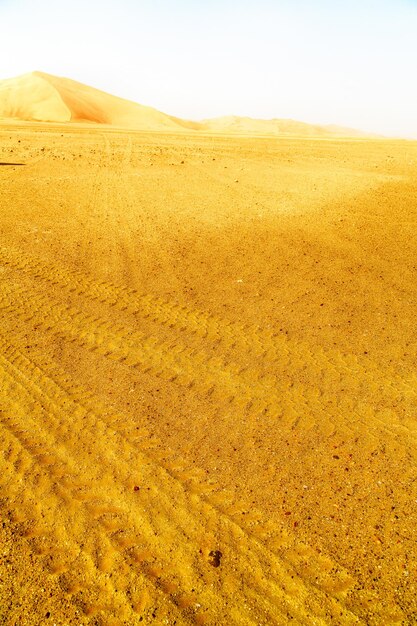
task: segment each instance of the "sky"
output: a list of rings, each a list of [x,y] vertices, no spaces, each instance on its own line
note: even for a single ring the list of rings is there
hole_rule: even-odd
[[[393,136],[417,137],[417,0],[70,0],[0,0],[0,78],[8,78],[36,70],[70,78],[179,117],[195,120],[231,114],[262,118],[288,118],[312,123],[337,124]]]

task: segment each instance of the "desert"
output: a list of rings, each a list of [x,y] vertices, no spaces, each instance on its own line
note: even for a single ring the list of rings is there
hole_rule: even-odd
[[[192,123],[107,95],[72,81],[36,72],[0,85],[0,443],[0,623],[9,626],[68,625],[129,626],[138,624],[253,625],[409,625],[417,622],[415,536],[417,503],[416,348],[416,142],[367,136],[345,129],[228,118]]]

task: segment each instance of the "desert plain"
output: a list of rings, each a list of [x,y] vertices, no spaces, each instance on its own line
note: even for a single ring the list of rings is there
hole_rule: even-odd
[[[355,138],[273,137],[122,130],[98,125],[3,122],[0,126],[0,512],[0,623],[8,626],[177,624],[213,625],[388,625],[417,623],[416,530],[417,526],[416,315],[417,143],[410,141]]]

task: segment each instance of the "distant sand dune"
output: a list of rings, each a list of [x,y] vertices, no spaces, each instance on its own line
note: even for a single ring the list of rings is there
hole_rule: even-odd
[[[238,134],[291,135],[314,136],[330,136],[334,135],[351,136],[364,136],[363,132],[353,129],[336,126],[328,126],[314,125],[288,119],[272,119],[268,120],[260,119],[255,119],[248,117],[228,116],[205,120],[201,123],[200,128],[209,131],[234,133]]]
[[[227,116],[204,120],[200,122],[180,119],[166,114],[150,107],[141,105],[109,94],[75,81],[36,71],[14,78],[0,81],[0,118],[46,122],[86,122],[112,125],[131,129],[177,131],[186,130],[230,134],[293,135],[326,137],[331,136],[365,136],[361,131],[337,126],[324,126],[308,124],[292,120],[274,119],[268,120],[234,116]]]

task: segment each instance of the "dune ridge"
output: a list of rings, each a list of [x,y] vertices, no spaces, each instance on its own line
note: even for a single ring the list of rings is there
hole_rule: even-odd
[[[257,119],[239,116],[225,116],[199,121],[186,120],[163,113],[151,107],[142,105],[107,93],[68,78],[58,77],[39,71],[35,71],[15,78],[0,80],[0,119],[11,120],[66,123],[83,122],[112,125],[116,127],[139,130],[205,132],[209,133],[289,136],[295,135],[325,137],[339,136],[362,137],[370,135],[358,130],[331,125],[326,126],[309,124],[289,119]]]

